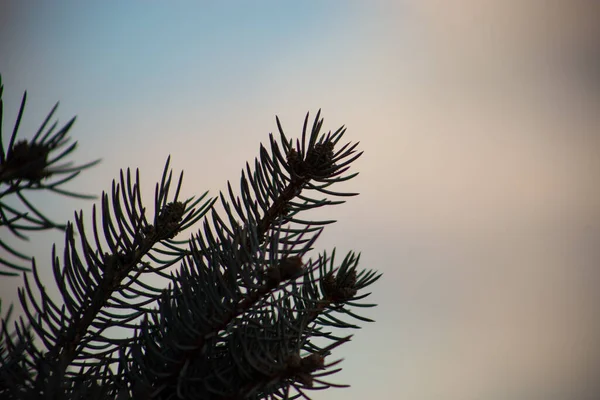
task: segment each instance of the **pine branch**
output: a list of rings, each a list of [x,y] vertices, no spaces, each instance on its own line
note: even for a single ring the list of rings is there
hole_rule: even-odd
[[[58,102],[51,110],[31,140],[17,140],[21,121],[24,114],[27,97],[27,92],[23,95],[18,114],[8,145],[5,150],[3,139],[3,103],[2,96],[3,90],[2,79],[0,75],[0,227],[5,227],[16,237],[22,240],[29,240],[25,232],[52,229],[65,229],[65,225],[51,220],[28,199],[26,193],[33,191],[49,191],[71,197],[91,199],[96,197],[65,190],[61,187],[76,177],[84,170],[98,164],[100,159],[81,165],[74,166],[70,161],[60,165],[56,164],[73,153],[77,146],[77,141],[66,146],[71,139],[68,134],[75,121],[75,117],[54,133],[59,122],[55,122],[46,130],[48,124],[58,107]],[[1,254],[0,265],[9,269],[0,268],[0,276],[15,276],[22,272],[31,270],[21,264],[12,261]],[[0,241],[0,247],[13,257],[25,262],[30,262],[31,258],[4,241]],[[16,196],[20,201],[25,211],[10,206],[1,199],[12,195]]]
[[[75,226],[69,223],[65,236],[65,249],[62,266],[53,249],[53,270],[64,303],[62,307],[46,295],[35,262],[33,266],[34,286],[25,275],[25,288],[19,291],[19,297],[33,330],[43,342],[47,350],[42,357],[25,361],[40,364],[29,377],[29,383],[17,382],[16,386],[8,387],[15,393],[23,390],[23,386],[35,388],[35,381],[47,381],[42,392],[70,395],[83,388],[96,378],[108,382],[104,386],[114,388],[110,364],[117,361],[119,348],[128,341],[107,337],[106,332],[113,327],[134,328],[136,319],[151,311],[148,305],[160,291],[137,284],[140,274],[155,274],[177,263],[185,256],[185,252],[173,252],[173,238],[184,229],[198,221],[214,202],[205,199],[206,193],[197,200],[178,201],[183,175],[179,179],[174,196],[169,195],[172,179],[168,159],[162,179],[155,192],[155,213],[153,224],[149,223],[142,205],[138,171],[133,185],[130,171],[121,175],[119,184],[113,182],[112,194],[102,193],[102,217],[97,219],[95,206],[93,222],[94,244],[90,243],[81,212],[75,215]],[[144,258],[153,253],[169,256],[159,264],[152,266]],[[17,333],[19,341],[34,346],[22,329]],[[78,250],[74,232],[76,226],[80,242]],[[130,309],[127,314],[120,313],[121,309]],[[98,219],[103,230],[99,233]],[[79,368],[79,372],[73,372],[73,368]],[[36,292],[42,295],[37,299]]]
[[[149,219],[141,197],[139,173],[122,172],[110,193],[103,193],[99,213],[93,208],[91,234],[85,230],[83,212],[76,213],[74,224],[67,224],[62,262],[53,249],[53,273],[63,301],[50,298],[41,282],[36,264],[18,295],[26,313],[10,331],[4,318],[0,338],[0,397],[82,399],[132,398],[273,399],[309,398],[307,390],[346,386],[327,381],[329,376],[339,371],[339,360],[327,361],[336,348],[350,340],[351,335],[339,336],[333,331],[360,328],[350,320],[371,321],[353,310],[374,305],[359,302],[370,294],[361,292],[381,276],[370,270],[358,270],[359,256],[350,251],[338,265],[334,252],[309,257],[320,234],[334,220],[312,220],[304,216],[309,210],[345,202],[334,198],[357,195],[330,190],[333,185],[353,178],[357,173],[345,173],[360,155],[355,144],[347,143],[336,149],[346,129],[320,134],[323,122],[318,113],[309,132],[307,114],[301,140],[288,140],[278,119],[279,142],[270,134],[270,151],[261,145],[259,158],[242,172],[239,197],[235,195],[229,182],[227,194],[218,194],[225,214],[218,213],[204,193],[199,199],[179,200],[183,173],[174,186],[168,159],[160,182],[155,186],[154,217]],[[175,241],[175,236],[202,220],[202,228],[187,241]],[[144,280],[152,275],[167,279],[168,287],[160,291]],[[114,329],[121,329],[121,337],[114,337]],[[46,350],[38,349],[40,341]]]
[[[165,292],[160,302],[160,312],[141,326],[137,348],[132,349],[135,397],[180,398],[259,398],[276,396],[291,385],[306,388],[312,385],[311,373],[324,366],[324,362],[309,370],[288,365],[288,361],[299,357],[300,351],[309,351],[308,357],[324,357],[329,354],[328,348],[320,348],[309,341],[313,335],[333,340],[332,348],[348,340],[321,332],[321,325],[334,326],[331,305],[336,303],[336,311],[348,313],[341,305],[353,299],[358,290],[378,279],[379,275],[369,272],[358,283],[356,269],[357,258],[349,254],[334,278],[332,265],[328,270],[322,265],[330,261],[326,255],[304,266],[301,258],[311,250],[324,225],[333,221],[302,221],[296,216],[311,209],[342,202],[303,196],[303,202],[293,202],[307,189],[325,194],[324,188],[349,178],[340,175],[361,153],[355,154],[356,145],[346,145],[334,155],[334,146],[344,133],[344,129],[320,136],[322,122],[318,114],[308,138],[306,134],[307,116],[301,141],[293,148],[278,123],[284,155],[271,134],[271,154],[261,145],[260,160],[256,160],[253,172],[247,163],[241,179],[241,199],[236,197],[228,183],[229,202],[221,192],[220,199],[228,218],[222,218],[214,210],[191,245],[192,255],[185,260],[171,290]],[[316,269],[331,282],[319,290]],[[352,328],[358,327],[335,319],[335,327]],[[253,335],[257,335],[255,349],[247,343]],[[302,275],[304,282],[301,290],[294,282]],[[256,328],[261,332],[272,332],[267,338],[255,333]]]

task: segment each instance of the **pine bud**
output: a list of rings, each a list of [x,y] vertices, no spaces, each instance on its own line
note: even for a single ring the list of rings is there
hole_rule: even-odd
[[[312,387],[314,378],[308,373],[300,372],[295,376],[296,380],[302,384],[307,387]]]
[[[325,175],[325,172],[333,166],[333,160],[334,152],[333,154],[334,144],[331,142],[326,142],[324,143],[317,143],[313,148],[308,151],[306,158],[306,162],[310,169],[312,175],[318,176]]]
[[[284,259],[280,261],[279,268],[281,275],[282,280],[294,279],[300,276],[304,273],[304,268],[301,256],[292,256]]]
[[[289,355],[286,360],[285,362],[287,370],[295,371],[299,370],[302,364],[302,359],[299,354],[295,353]]]
[[[179,223],[185,212],[185,205],[181,202],[172,202],[165,205],[162,209],[157,219],[156,228],[157,233],[161,238],[173,238],[178,233]]]
[[[267,285],[274,288],[282,282],[282,281],[294,279],[300,276],[304,273],[304,269],[302,260],[300,256],[292,256],[281,260],[278,265],[269,268],[266,273]]]
[[[308,372],[312,372],[316,370],[324,368],[324,362],[325,358],[320,354],[314,353],[307,356],[302,359],[302,367],[303,371]]]
[[[277,266],[273,266],[268,269],[266,274],[267,276],[267,285],[272,288],[278,286],[282,279],[281,276],[280,268]]]
[[[4,165],[4,170],[11,172],[8,174],[11,178],[24,179],[31,181],[39,181],[43,178],[52,175],[46,169],[48,155],[51,149],[47,145],[43,145],[36,143],[29,143],[25,140],[16,143],[7,153]]]
[[[296,174],[300,176],[303,176],[307,169],[304,166],[304,162],[296,150],[292,148],[288,152],[286,156],[287,162],[291,170]]]
[[[356,270],[352,268],[352,270],[343,275],[338,274],[336,277],[333,273],[329,273],[321,279],[321,285],[323,293],[328,300],[334,303],[341,303],[350,299],[356,295],[357,291],[355,287],[357,280]]]

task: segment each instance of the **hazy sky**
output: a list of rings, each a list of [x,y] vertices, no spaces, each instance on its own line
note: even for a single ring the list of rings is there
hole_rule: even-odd
[[[368,314],[375,319],[335,354],[346,359],[335,381],[353,384],[350,389],[314,393],[314,399],[362,399],[369,397],[420,400],[584,400],[596,398],[599,388],[594,382],[600,367],[600,320],[596,309],[599,301],[600,167],[600,30],[596,21],[600,8],[594,0],[535,1],[415,0],[411,1],[200,2],[72,1],[37,2],[35,7],[10,0],[0,5],[0,68],[5,86],[5,127],[12,127],[21,93],[28,89],[29,99],[22,132],[34,131],[57,99],[61,121],[79,115],[72,136],[81,143],[75,158],[81,162],[100,157],[104,162],[78,179],[72,187],[92,194],[109,189],[120,168],[139,166],[148,200],[169,153],[176,171],[185,170],[184,192],[188,195],[224,190],[227,179],[237,183],[241,168],[258,154],[258,147],[276,127],[274,117],[279,115],[289,135],[300,133],[304,113],[322,108],[327,130],[346,124],[348,140],[360,141],[365,154],[354,166],[362,174],[345,187],[362,195],[326,213],[340,222],[326,230],[319,247],[362,251],[362,266],[384,272],[384,278],[371,289],[379,306]],[[91,203],[45,197],[40,204],[57,218],[70,218],[74,208],[83,208],[90,219]],[[61,236],[35,238],[37,263],[49,265],[51,241],[61,242]],[[2,298],[14,297],[16,278],[1,282]]]

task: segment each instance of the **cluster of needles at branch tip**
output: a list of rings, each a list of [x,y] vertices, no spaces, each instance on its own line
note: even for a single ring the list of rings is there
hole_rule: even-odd
[[[71,181],[83,171],[99,163],[100,159],[81,165],[75,165],[67,158],[77,149],[77,142],[72,142],[69,133],[75,121],[75,117],[71,118],[66,124],[58,129],[58,121],[50,123],[58,107],[58,103],[54,106],[40,126],[30,139],[18,139],[27,101],[27,92],[24,93],[13,128],[6,147],[4,141],[4,102],[2,98],[4,86],[0,74],[0,227],[5,228],[15,237],[24,241],[28,240],[30,232],[54,229],[66,230],[66,224],[52,220],[31,200],[30,193],[36,191],[83,199],[92,199],[96,197],[65,190],[64,185]],[[16,276],[23,272],[30,272],[31,257],[18,250],[16,246],[4,240],[4,234],[0,239],[0,249],[5,250],[7,254],[0,254],[0,276]],[[14,195],[20,202],[11,204],[5,200]]]

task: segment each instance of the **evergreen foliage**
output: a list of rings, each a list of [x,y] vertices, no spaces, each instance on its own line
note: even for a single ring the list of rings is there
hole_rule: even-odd
[[[75,178],[82,171],[97,164],[98,160],[79,166],[74,166],[71,161],[58,165],[76,149],[77,141],[68,145],[71,140],[68,134],[75,121],[75,117],[57,131],[58,121],[48,125],[58,107],[57,102],[31,140],[17,140],[20,126],[25,109],[27,93],[23,95],[16,120],[6,150],[4,146],[3,119],[4,104],[2,99],[3,91],[2,78],[0,74],[0,227],[5,227],[16,237],[22,240],[28,240],[25,232],[51,229],[55,228],[64,230],[67,226],[52,221],[27,198],[27,194],[33,191],[47,191],[66,196],[91,199],[96,197],[64,190],[60,187]],[[0,276],[16,276],[21,272],[30,270],[22,262],[31,262],[31,258],[0,238],[0,247],[3,251],[0,255]],[[5,202],[8,196],[17,196],[26,211],[22,211]]]
[[[360,327],[353,320],[369,322],[355,310],[373,305],[361,301],[370,294],[363,291],[381,276],[376,271],[359,269],[359,254],[351,252],[340,258],[334,250],[313,255],[313,246],[326,225],[336,221],[306,219],[306,211],[343,203],[345,197],[357,194],[334,191],[333,185],[357,176],[349,167],[361,154],[354,143],[342,143],[345,128],[323,134],[320,111],[311,126],[307,114],[300,139],[289,140],[277,118],[278,135],[270,134],[268,147],[260,146],[259,157],[242,171],[238,195],[229,182],[227,192],[211,199],[206,192],[196,198],[180,199],[183,172],[175,178],[167,160],[161,180],[156,185],[153,204],[147,205],[141,197],[139,171],[122,170],[110,193],[103,193],[98,210],[94,206],[91,219],[77,212],[74,222],[66,224],[63,257],[53,248],[52,268],[61,299],[49,297],[39,275],[40,266],[33,260],[31,272],[23,271],[24,283],[18,294],[26,315],[13,322],[5,315],[0,330],[0,399],[280,399],[309,398],[309,391],[344,386],[331,382],[329,376],[339,371],[339,359],[331,359],[334,349],[352,338],[346,332]],[[24,199],[24,189],[41,189],[85,198],[57,187],[96,162],[77,167],[53,165],[74,150],[74,144],[53,158],[48,154],[65,144],[72,120],[56,133],[41,133],[54,112],[54,108],[32,141],[14,141],[25,104],[25,97],[6,152],[2,146],[0,169],[2,195],[17,194],[30,213],[19,212],[0,201],[1,226],[20,236],[22,230],[58,227]],[[148,277],[159,277],[168,284],[158,289],[149,283]],[[5,275],[22,268],[2,258],[2,264],[10,269]],[[9,254],[26,257],[0,242]],[[48,183],[48,178],[63,174],[67,177]],[[201,228],[183,240],[183,232]]]

